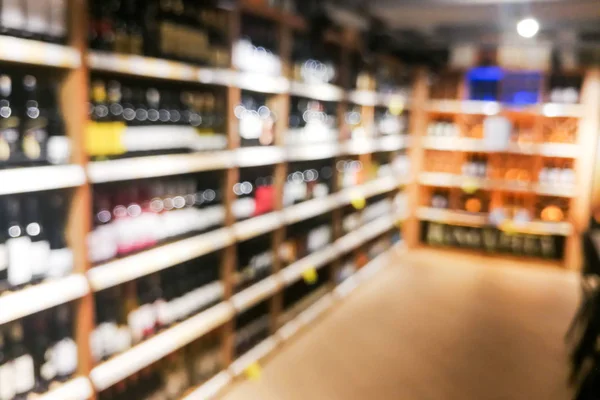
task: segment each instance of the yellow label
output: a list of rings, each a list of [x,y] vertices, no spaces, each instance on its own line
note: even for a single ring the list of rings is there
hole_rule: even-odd
[[[507,221],[502,222],[500,226],[500,230],[502,230],[505,234],[510,235],[516,234],[518,232],[513,222],[509,220],[505,220]]]
[[[479,183],[476,179],[472,178],[468,178],[463,181],[463,182],[461,186],[463,191],[468,194],[472,194],[476,192],[479,188]]]
[[[86,149],[88,154],[94,156],[99,156],[118,155],[126,152],[122,142],[122,136],[126,128],[126,124],[119,122],[89,122],[86,129]]]
[[[359,210],[363,209],[366,205],[366,201],[365,197],[358,193],[356,193],[352,195],[351,200],[351,204],[355,209]]]
[[[318,279],[318,275],[316,269],[313,267],[309,267],[303,271],[302,276],[305,282],[309,285],[313,285],[317,283]]]
[[[392,115],[398,116],[403,112],[404,108],[404,100],[400,97],[393,97],[390,101],[389,106],[389,110]]]
[[[262,369],[258,362],[251,363],[244,371],[247,378],[251,380],[258,380],[261,378],[262,374]]]

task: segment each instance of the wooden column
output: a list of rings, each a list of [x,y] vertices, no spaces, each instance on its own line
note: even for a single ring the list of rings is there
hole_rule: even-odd
[[[406,187],[406,191],[408,196],[408,204],[409,214],[407,219],[403,226],[403,236],[408,247],[413,248],[418,246],[420,239],[420,222],[416,215],[416,211],[420,205],[420,187],[418,181],[418,177],[419,173],[422,169],[424,158],[423,139],[426,134],[428,118],[426,110],[426,105],[428,98],[428,79],[427,72],[423,67],[417,70],[412,92],[411,111],[411,118],[409,128],[412,136],[411,145],[408,152],[409,156],[411,173],[410,182]]]
[[[581,241],[581,233],[587,229],[591,213],[592,202],[591,198],[596,160],[596,150],[598,146],[598,137],[600,130],[600,68],[596,67],[587,71],[583,84],[581,94],[581,104],[583,108],[583,116],[579,121],[579,126],[577,138],[578,150],[578,156],[575,162],[576,179],[575,194],[571,201],[570,210],[571,221],[575,231],[568,237],[565,252],[565,266],[569,269],[579,270],[582,266]]]
[[[88,160],[85,148],[85,127],[87,123],[87,111],[89,79],[89,71],[86,63],[88,30],[87,21],[88,10],[86,0],[69,0],[68,7],[68,27],[69,37],[68,44],[79,51],[81,55],[81,64],[78,68],[67,70],[60,91],[60,105],[65,122],[66,133],[71,141],[72,149],[72,157],[71,162],[85,168]],[[88,182],[81,186],[73,189],[67,224],[66,236],[69,247],[73,250],[74,258],[74,272],[85,274],[90,267],[88,256],[86,238],[91,229],[92,205],[91,186]],[[74,303],[75,309],[74,334],[78,350],[78,374],[82,376],[88,376],[93,366],[93,362],[89,344],[89,338],[94,326],[94,295],[90,293]],[[96,399],[94,393],[92,400]]]

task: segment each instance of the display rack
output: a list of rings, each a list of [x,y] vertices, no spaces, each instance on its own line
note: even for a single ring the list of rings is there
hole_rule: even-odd
[[[496,228],[508,235],[537,235],[562,236],[566,238],[560,264],[571,269],[580,269],[580,233],[586,229],[590,215],[589,195],[599,128],[598,110],[600,106],[600,77],[598,69],[590,69],[582,74],[580,102],[575,104],[542,103],[525,106],[509,106],[493,101],[481,101],[457,99],[430,99],[430,86],[425,81],[417,82],[412,101],[418,104],[413,115],[413,131],[416,135],[412,151],[412,164],[419,172],[411,194],[411,209],[417,210],[410,222],[411,226],[407,239],[412,247],[422,243],[422,220],[450,226],[486,228]],[[491,222],[489,212],[469,212],[456,205],[461,196],[476,193],[488,193],[491,208],[505,205],[509,196],[523,196],[526,208],[532,217],[533,221],[513,221],[509,219],[498,225]],[[498,151],[481,137],[473,137],[472,123],[491,116],[504,116],[515,123],[518,133],[521,124],[527,127],[530,138],[524,142],[511,140],[507,147]],[[485,176],[468,176],[459,170],[471,154],[491,160],[508,160],[512,157],[528,157],[530,169],[525,173],[526,179],[507,179],[487,170]],[[538,182],[538,175],[545,162],[557,159],[572,163],[575,178],[573,182],[565,182],[555,179],[550,182]],[[568,203],[564,219],[556,221],[541,221],[535,207],[541,198],[557,199],[564,198]],[[574,121],[578,127],[573,141],[552,142],[545,136],[548,123],[564,120]],[[437,121],[454,124],[459,132],[447,135],[433,133],[429,125]],[[431,197],[434,191],[449,190],[448,206],[441,208],[431,208]],[[446,157],[449,163],[446,171],[431,170],[427,165],[428,157],[438,158]],[[467,97],[467,77],[457,81],[453,91],[458,97]],[[545,87],[538,96],[542,99],[549,98]],[[429,79],[423,71],[420,80]],[[490,161],[486,161],[490,170]]]
[[[287,207],[283,206],[283,188],[289,162],[357,157],[368,169],[372,153],[406,151],[412,143],[407,136],[349,139],[343,116],[349,103],[359,105],[368,131],[374,125],[374,106],[386,106],[392,101],[408,105],[408,99],[399,94],[379,93],[373,90],[349,91],[338,85],[301,83],[284,76],[272,76],[238,71],[233,68],[205,68],[186,63],[135,55],[118,54],[88,49],[87,0],[69,0],[69,38],[65,46],[0,35],[0,63],[20,64],[50,69],[59,76],[61,107],[72,149],[71,165],[7,169],[0,171],[0,195],[16,194],[68,188],[72,191],[67,230],[68,245],[73,250],[75,267],[72,275],[38,284],[0,297],[0,326],[61,304],[72,302],[76,311],[75,336],[78,352],[78,370],[75,377],[41,395],[42,399],[96,399],[99,393],[210,332],[218,330],[222,336],[221,347],[225,370],[197,388],[191,388],[185,399],[204,399],[213,396],[250,365],[261,359],[296,332],[308,326],[322,313],[344,297],[367,276],[368,265],[335,289],[333,278],[340,265],[338,258],[389,232],[396,231],[409,213],[405,210],[379,218],[346,235],[342,235],[342,210],[358,199],[364,202],[375,196],[392,194],[414,182],[410,176],[378,178],[344,190],[338,181],[330,195]],[[232,187],[239,177],[240,168],[273,165],[275,180],[275,210],[267,214],[236,223],[232,211],[233,195],[229,189],[223,201],[226,209],[225,226],[216,230],[182,239],[94,266],[89,262],[86,239],[91,230],[93,185],[211,171],[224,171],[224,187]],[[205,153],[158,155],[92,162],[86,152],[87,107],[91,72],[223,87],[227,94],[227,149]],[[163,331],[124,352],[98,364],[93,361],[90,348],[90,335],[95,328],[94,293],[125,283],[135,285],[135,280],[216,251],[221,253],[221,283],[224,295],[222,302]],[[286,226],[332,212],[334,236],[331,245],[285,267],[276,259],[271,276],[234,295],[232,278],[236,265],[236,244],[266,234],[271,236],[273,250],[277,250],[286,237]],[[291,95],[338,103],[338,141],[294,146],[284,145]],[[278,114],[274,146],[241,148],[233,109],[239,103],[242,89],[270,95],[270,105]],[[278,316],[283,312],[283,289],[302,279],[305,271],[330,268],[331,281],[326,284],[327,294],[283,327],[278,324]],[[269,301],[272,337],[235,361],[233,350],[235,315],[263,301]],[[242,1],[239,8],[230,12],[230,38],[236,38],[242,14],[249,13],[274,22],[280,34],[280,58],[290,64],[293,31],[306,29],[307,23],[300,17],[266,7],[258,7]],[[357,48],[352,33],[329,37],[340,46],[343,60]]]

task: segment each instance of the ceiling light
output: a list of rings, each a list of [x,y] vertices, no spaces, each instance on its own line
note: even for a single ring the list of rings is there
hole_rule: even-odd
[[[517,27],[517,31],[520,36],[527,38],[531,38],[536,35],[539,30],[539,24],[536,19],[532,18],[525,18],[518,22]]]

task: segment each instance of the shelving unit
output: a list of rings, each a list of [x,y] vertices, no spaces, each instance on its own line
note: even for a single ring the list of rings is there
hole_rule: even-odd
[[[72,195],[67,236],[76,261],[72,276],[46,282],[0,297],[0,325],[72,301],[76,311],[76,339],[79,357],[77,377],[43,395],[42,399],[96,399],[98,393],[124,380],[205,335],[218,331],[224,370],[187,394],[184,399],[206,399],[215,395],[250,366],[264,358],[345,297],[387,263],[385,253],[336,286],[334,277],[341,268],[341,257],[356,256],[373,241],[390,232],[401,232],[406,248],[420,246],[422,221],[469,227],[489,227],[488,212],[472,213],[428,207],[424,189],[439,186],[453,190],[479,190],[565,198],[570,203],[570,220],[552,224],[536,220],[525,224],[508,223],[498,228],[512,234],[556,235],[566,237],[564,264],[571,269],[578,267],[578,233],[587,224],[592,167],[600,123],[597,114],[600,100],[600,70],[588,71],[580,105],[540,104],[515,111],[495,102],[429,99],[427,70],[417,70],[410,99],[400,93],[380,93],[375,90],[345,90],[350,85],[310,84],[294,81],[289,73],[293,32],[306,29],[306,22],[298,16],[242,1],[240,8],[230,12],[230,38],[237,38],[242,14],[249,13],[274,22],[280,36],[279,53],[288,76],[274,76],[238,71],[233,68],[206,68],[163,59],[111,53],[87,49],[86,0],[70,0],[70,38],[67,47],[0,35],[0,60],[61,70],[61,107],[66,110],[66,129],[73,148],[71,165],[0,170],[0,195],[16,194],[70,188]],[[88,259],[86,239],[91,230],[93,185],[207,172],[222,174],[223,187],[230,188],[240,179],[240,169],[269,166],[274,169],[274,210],[239,222],[231,211],[236,195],[229,189],[224,196],[225,216],[224,226],[195,236],[178,238],[149,249],[92,266]],[[86,153],[87,104],[91,72],[200,85],[213,85],[226,92],[226,150],[91,161]],[[124,284],[134,292],[136,280],[217,251],[221,255],[220,280],[224,295],[221,302],[172,326],[102,363],[93,363],[89,337],[94,328],[95,293]],[[543,142],[510,145],[506,150],[489,149],[484,140],[467,137],[427,137],[427,124],[435,115],[456,120],[464,116],[485,116],[505,113],[533,118],[577,118],[580,124],[577,143],[563,144]],[[465,153],[508,154],[576,160],[577,185],[572,187],[471,178],[456,173],[427,171],[427,150],[454,153],[463,161]],[[285,240],[289,226],[330,212],[333,232],[330,244],[285,266],[276,256],[269,276],[235,294],[234,276],[238,262],[236,248],[240,243],[267,234],[275,254]],[[358,184],[346,188],[335,174],[331,193],[294,205],[284,206],[283,190],[291,163],[332,159],[333,165],[348,158],[362,164],[366,172],[377,163],[378,153],[406,151],[410,159],[410,174],[370,179],[363,173]],[[286,145],[285,137],[289,132],[290,97],[294,96],[337,103],[336,140],[303,145]],[[234,109],[240,102],[242,89],[269,94],[269,105],[278,115],[273,146],[242,148]],[[261,302],[269,303],[270,337],[239,358],[234,357],[235,317]],[[331,278],[325,283],[325,294],[283,326],[277,321],[284,311],[284,290],[305,278],[306,273],[326,271]],[[344,212],[361,210],[370,199],[395,194],[400,188],[408,195],[408,206],[372,220],[343,235]],[[409,134],[375,137],[375,108],[392,104],[410,112]],[[353,32],[326,36],[340,47],[342,66],[341,77],[349,81],[346,63],[360,44]],[[353,135],[344,115],[352,105],[360,109],[362,135]]]
[[[421,220],[449,226],[498,229],[508,235],[541,235],[562,236],[566,238],[560,264],[575,270],[580,266],[580,233],[586,228],[590,214],[589,195],[599,125],[597,111],[600,107],[599,70],[592,69],[584,73],[579,104],[540,103],[527,106],[510,106],[494,101],[483,101],[456,99],[430,99],[430,86],[425,82],[416,82],[413,100],[413,130],[417,135],[412,151],[412,166],[418,171],[417,187],[413,187],[411,204],[416,210],[416,215],[410,222],[411,226],[407,240],[412,247],[418,245],[423,237]],[[509,218],[500,224],[490,222],[491,214],[487,212],[469,212],[457,206],[460,198],[482,192],[482,198],[489,201],[489,207],[493,209],[506,204],[509,198],[521,198],[533,221],[513,221]],[[512,135],[522,130],[533,137],[524,141],[510,141],[506,147],[499,148],[482,137],[477,137],[483,132],[483,119],[493,116],[503,116],[514,122]],[[490,163],[506,160],[511,157],[522,157],[529,162],[529,170],[521,174],[528,179],[512,179],[496,176],[498,171],[491,171]],[[564,182],[557,179],[551,182],[537,181],[541,169],[547,162],[572,163],[574,182]],[[541,199],[547,199],[568,202],[565,218],[554,222],[539,220],[539,213],[536,208]],[[572,142],[551,141],[548,137],[550,123],[563,120],[572,121],[578,125]],[[460,171],[461,166],[468,161],[471,154],[486,159],[487,170],[484,176],[469,176]],[[432,208],[430,202],[434,192],[449,193],[448,205],[441,209]],[[448,169],[440,172],[427,165],[428,157],[432,159],[447,158]],[[449,134],[436,132],[436,127],[430,127],[435,121],[453,125],[458,133]],[[466,97],[467,81],[465,77],[454,90],[458,97]]]
[[[60,77],[60,96],[66,128],[72,151],[69,165],[6,169],[0,171],[0,196],[69,188],[71,195],[67,231],[68,243],[74,254],[75,267],[72,275],[38,284],[0,297],[0,326],[47,309],[72,302],[75,310],[75,336],[78,352],[78,369],[75,377],[41,395],[42,400],[96,399],[98,394],[211,332],[219,331],[224,370],[187,394],[186,399],[205,399],[214,395],[252,364],[263,358],[294,333],[307,327],[320,315],[349,292],[347,282],[335,291],[334,276],[340,266],[338,258],[395,229],[409,214],[407,210],[375,219],[349,235],[341,235],[342,209],[358,199],[359,203],[384,194],[392,194],[415,180],[411,177],[382,177],[345,189],[334,179],[333,191],[329,195],[285,207],[283,201],[283,188],[289,163],[358,157],[367,170],[371,163],[371,153],[405,151],[412,145],[409,136],[373,137],[374,106],[386,106],[391,102],[410,103],[402,94],[377,93],[373,90],[349,91],[335,84],[310,84],[296,81],[287,76],[275,76],[239,71],[234,68],[206,68],[187,63],[137,55],[120,54],[89,49],[87,24],[88,0],[69,0],[69,37],[66,46],[0,35],[0,61],[56,70]],[[88,259],[87,238],[92,229],[91,224],[94,185],[100,185],[207,172],[223,173],[224,187],[229,188],[239,179],[240,168],[273,166],[275,179],[275,208],[272,212],[237,222],[230,208],[235,198],[229,189],[223,200],[226,211],[225,226],[202,234],[178,239],[134,254],[93,265]],[[86,151],[87,105],[91,74],[95,74],[217,87],[226,92],[227,112],[227,149],[217,151],[143,156],[92,162]],[[96,326],[94,305],[96,293],[122,285],[134,290],[137,280],[187,261],[215,252],[221,253],[220,282],[224,295],[221,302],[174,325],[106,361],[94,363],[90,347],[90,336]],[[331,244],[284,268],[280,260],[275,260],[271,275],[234,295],[233,275],[237,264],[236,247],[239,243],[268,234],[276,251],[285,239],[287,226],[301,222],[331,212],[334,232]],[[337,140],[303,145],[285,145],[291,95],[337,103],[339,122],[336,133]],[[269,94],[269,106],[278,113],[273,146],[241,148],[234,108],[240,101],[242,90]],[[326,282],[326,294],[284,327],[278,325],[278,317],[283,311],[283,292],[287,286],[302,280],[306,270],[328,270],[331,281]],[[271,337],[234,361],[235,316],[265,300],[270,305]],[[236,38],[242,14],[249,13],[272,21],[280,34],[280,58],[289,65],[294,30],[306,30],[306,22],[298,16],[241,2],[240,8],[230,12],[230,38]],[[360,105],[368,138],[351,139],[347,134],[344,114],[349,103]],[[343,59],[356,47],[351,35],[341,35],[334,40],[341,49]],[[362,269],[348,281],[355,287],[363,278]]]

